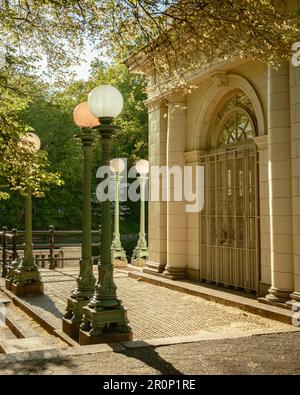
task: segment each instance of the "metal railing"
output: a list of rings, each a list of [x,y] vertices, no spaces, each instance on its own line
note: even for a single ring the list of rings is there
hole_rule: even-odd
[[[1,232],[0,230],[0,249],[2,253],[2,257],[1,261],[2,267],[2,274],[1,272],[2,277],[6,277],[8,264],[12,261],[18,258],[17,239],[17,231],[18,230],[14,229],[10,232],[7,231],[7,227],[3,227]]]
[[[51,225],[48,230],[32,232],[34,261],[39,267],[44,268],[48,262],[48,269],[54,269],[57,267],[64,267],[65,261],[78,261],[81,257],[79,253],[78,256],[65,256],[66,248],[71,247],[81,247],[81,243],[82,231],[74,230],[57,230]],[[18,231],[14,229],[8,232],[7,227],[3,227],[0,233],[0,267],[2,267],[2,277],[6,277],[7,273],[7,269],[11,262],[19,257],[23,253],[24,247],[24,231]],[[92,253],[94,265],[100,260],[100,247],[101,227],[96,230],[92,230]],[[121,235],[121,239],[130,244],[138,239],[138,235],[134,234]]]

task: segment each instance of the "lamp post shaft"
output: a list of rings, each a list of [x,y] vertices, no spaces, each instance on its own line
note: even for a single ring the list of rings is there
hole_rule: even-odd
[[[141,195],[140,208],[140,233],[143,235],[145,235],[145,181],[141,181],[140,179],[140,191]]]
[[[109,199],[105,199],[107,200],[101,202],[101,227],[103,231],[101,233],[101,245],[100,249],[101,255],[101,265],[112,265],[111,254],[111,245],[112,241],[111,228],[111,203]],[[102,152],[102,166],[109,166],[111,158],[111,154],[112,142],[111,137],[103,136],[101,140]]]
[[[40,274],[37,266],[34,261],[32,238],[32,191],[28,186],[25,201],[25,220],[24,251],[23,259],[15,261],[15,265],[13,264],[10,271],[9,276],[6,282],[6,287],[16,295],[21,296],[28,294],[39,294],[43,293],[43,284],[41,281]]]
[[[91,259],[92,252],[91,249],[92,240],[91,239],[91,163],[92,151],[91,146],[83,146],[84,165],[83,176],[83,204],[82,227],[82,259],[87,261]]]
[[[115,237],[118,238],[120,237],[119,224],[119,191],[120,177],[118,173],[117,173],[115,177],[115,214],[114,221],[115,219],[114,228]]]
[[[148,179],[145,175],[141,175],[138,179],[139,180],[140,188],[140,228],[139,237],[136,248],[133,252],[132,259],[132,264],[136,265],[140,265],[142,259],[147,259],[148,257],[148,250],[146,237],[145,230],[145,192],[147,180]]]
[[[79,335],[79,328],[83,313],[83,308],[87,305],[95,290],[95,284],[96,280],[93,273],[92,250],[91,223],[91,162],[94,142],[96,141],[96,137],[89,128],[83,128],[80,133],[74,137],[81,143],[83,155],[83,195],[82,218],[82,241],[81,246],[82,250],[81,255],[79,276],[77,278],[77,288],[71,292],[71,296],[67,301],[67,307],[63,319],[63,331],[73,338],[77,339]]]
[[[28,187],[27,192],[25,199],[25,236],[24,255],[23,266],[26,267],[30,267],[34,266],[33,250],[32,245],[32,192],[30,188],[29,189]]]
[[[78,300],[87,300],[93,296],[96,281],[93,273],[92,254],[91,220],[91,163],[93,148],[96,138],[90,129],[85,129],[76,137],[82,145],[83,159],[83,196],[82,219],[82,254],[80,264],[80,272],[77,280],[78,288],[73,292],[73,296]]]

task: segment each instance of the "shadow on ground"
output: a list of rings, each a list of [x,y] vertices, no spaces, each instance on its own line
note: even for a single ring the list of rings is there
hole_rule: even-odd
[[[182,375],[183,373],[176,369],[172,364],[168,362],[160,356],[157,352],[154,347],[147,347],[143,348],[140,348],[122,351],[117,352],[129,358],[138,360],[142,362],[146,365],[156,370],[159,374],[166,375]]]
[[[20,298],[23,300],[31,306],[39,307],[40,308],[47,311],[56,317],[56,318],[61,319],[63,316],[62,312],[58,309],[53,301],[47,294],[43,294],[43,295],[24,297]]]
[[[41,359],[21,361],[16,361],[13,363],[9,362],[6,364],[5,362],[0,363],[0,367],[1,375],[46,375],[50,375],[56,371],[62,369],[64,374],[70,374],[78,365],[74,363],[70,358],[66,357],[59,357],[61,358],[49,359]]]

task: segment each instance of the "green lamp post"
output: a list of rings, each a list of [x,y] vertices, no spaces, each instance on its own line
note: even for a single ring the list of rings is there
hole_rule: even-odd
[[[37,266],[34,261],[32,239],[32,191],[28,186],[25,201],[25,234],[24,255],[20,262],[13,271],[11,279],[6,282],[6,284],[14,294],[20,296],[28,294],[39,294],[43,293],[43,284],[41,281],[40,274]],[[34,152],[36,152],[40,149],[41,143],[39,137],[33,133],[28,133],[25,138],[21,140],[20,145],[23,149]],[[9,285],[10,280],[11,284]]]
[[[142,159],[136,163],[136,170],[140,175],[138,179],[140,186],[140,229],[138,242],[136,247],[133,252],[131,263],[137,266],[144,266],[145,262],[148,258],[148,248],[146,239],[145,226],[145,191],[148,178],[149,168],[149,162]]]
[[[111,220],[111,203],[109,199],[101,201],[101,241],[100,258],[101,262],[99,266],[98,279],[96,286],[95,293],[93,297],[87,306],[83,308],[84,313],[83,320],[79,334],[79,344],[89,344],[124,341],[132,339],[132,331],[128,324],[127,312],[122,305],[122,301],[117,298],[117,288],[114,282],[111,248],[112,243]],[[88,99],[88,105],[92,114],[99,119],[100,125],[93,128],[101,136],[102,158],[102,166],[109,168],[111,158],[112,136],[116,128],[112,121],[121,113],[123,106],[123,98],[119,91],[111,85],[100,85],[90,92]]]
[[[113,239],[111,248],[113,264],[119,266],[127,266],[127,261],[126,254],[121,244],[120,236],[119,223],[119,188],[122,177],[120,174],[124,171],[125,167],[125,162],[121,159],[117,158],[110,161],[110,168],[114,174],[112,178],[115,184],[115,201],[114,224],[114,228]],[[118,262],[121,261],[122,263]]]
[[[67,307],[62,322],[63,331],[71,337],[77,339],[79,335],[79,328],[81,323],[83,312],[83,308],[88,304],[89,300],[93,295],[95,290],[95,284],[96,280],[93,273],[91,228],[91,162],[93,147],[98,137],[92,129],[93,126],[99,125],[99,121],[90,112],[88,108],[87,102],[83,102],[76,107],[73,114],[74,121],[80,129],[80,133],[76,134],[75,138],[81,145],[84,159],[83,170],[83,197],[82,220],[82,249],[79,275],[77,279],[77,288],[73,291],[67,301]]]

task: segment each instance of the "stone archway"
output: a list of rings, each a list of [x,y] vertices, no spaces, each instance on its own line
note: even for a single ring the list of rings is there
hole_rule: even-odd
[[[261,105],[255,91],[245,79],[237,75],[222,75],[213,75],[216,81],[208,94],[204,105],[195,124],[194,147],[201,150],[199,157],[199,164],[205,167],[205,201],[204,210],[200,213],[199,224],[200,229],[199,252],[199,279],[222,285],[231,286],[249,291],[258,292],[259,276],[259,209],[258,186],[257,152],[254,138],[265,133],[265,123]]]
[[[241,76],[236,74],[228,74],[221,72],[211,74],[211,77],[214,81],[214,83],[206,95],[204,103],[200,109],[199,114],[194,123],[193,128],[193,139],[192,150],[194,151],[207,149],[209,145],[209,141],[211,134],[213,120],[220,107],[228,100],[228,96],[238,90],[242,91],[250,100],[253,106],[257,122],[257,135],[262,136],[266,134],[266,123],[262,106],[259,98],[255,90],[248,80]]]

